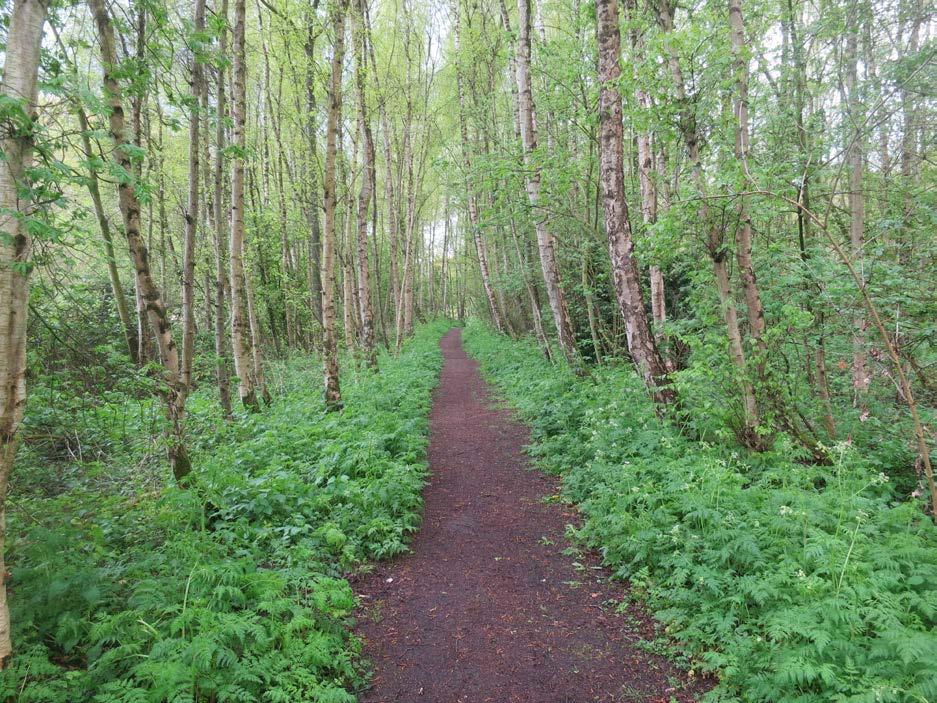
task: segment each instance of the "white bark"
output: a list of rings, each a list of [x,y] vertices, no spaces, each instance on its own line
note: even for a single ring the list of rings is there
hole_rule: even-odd
[[[571,365],[578,366],[579,362],[570,320],[564,294],[561,286],[553,236],[547,225],[546,216],[538,211],[540,197],[541,171],[535,152],[537,148],[534,107],[530,78],[531,52],[530,30],[531,26],[531,11],[530,0],[518,0],[519,28],[516,57],[516,77],[518,88],[518,108],[525,167],[525,185],[534,220],[542,271],[560,346]]]
[[[32,142],[30,136],[4,125],[1,145],[5,159],[0,162],[0,209],[0,257],[0,664],[11,654],[10,619],[5,581],[5,504],[9,479],[18,443],[18,432],[26,402],[26,321],[28,306],[28,271],[30,251],[30,238],[21,216],[28,215],[30,203],[20,199],[19,187],[32,160]],[[10,20],[0,93],[4,98],[18,100],[29,119],[35,121],[37,82],[40,47],[47,9],[45,3],[34,0],[15,0]]]

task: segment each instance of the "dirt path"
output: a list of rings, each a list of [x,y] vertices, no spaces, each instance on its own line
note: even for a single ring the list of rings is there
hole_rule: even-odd
[[[509,412],[490,407],[485,383],[461,347],[461,330],[450,331],[440,342],[446,359],[431,416],[429,459],[432,477],[426,488],[424,525],[412,542],[412,553],[380,567],[356,585],[366,605],[357,630],[365,639],[365,654],[374,664],[373,687],[361,696],[362,703],[420,702],[425,703],[565,703],[694,700],[700,682],[687,686],[685,674],[662,658],[640,648],[637,642],[651,631],[647,616],[632,607],[621,617],[601,604],[623,597],[621,585],[607,583],[593,556],[563,556],[565,526],[576,518],[562,507],[543,503],[542,498],[556,493],[557,481],[531,470],[521,449],[530,438],[526,428],[511,419]]]

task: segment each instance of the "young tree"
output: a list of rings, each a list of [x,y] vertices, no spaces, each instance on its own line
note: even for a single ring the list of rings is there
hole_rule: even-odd
[[[752,225],[748,196],[743,193],[737,199],[736,258],[748,313],[749,328],[756,345],[759,357],[756,363],[759,377],[763,381],[767,350],[765,338],[766,322],[752,256]],[[741,185],[750,187],[749,140],[749,49],[747,43],[741,0],[729,0],[729,19],[736,84],[736,93],[734,102],[735,126],[735,155],[742,172]]]
[[[305,140],[308,147],[309,161],[308,169],[309,179],[308,189],[307,220],[309,235],[307,242],[308,255],[307,270],[307,285],[313,315],[320,325],[322,321],[321,298],[322,293],[321,266],[320,196],[319,191],[317,117],[318,109],[315,92],[314,73],[316,63],[315,44],[319,32],[316,14],[318,7],[318,0],[314,0],[306,18],[306,40],[303,45],[306,60],[305,83]]]
[[[690,98],[687,92],[679,56],[669,36],[674,32],[673,12],[667,0],[659,0],[656,7],[658,22],[665,35],[666,58],[670,71],[677,104],[681,106],[679,123],[687,154],[692,182],[700,201],[699,210],[699,220],[707,230],[706,241],[706,250],[710,258],[716,289],[725,326],[730,360],[734,367],[741,395],[743,414],[739,435],[743,442],[752,447],[763,446],[759,431],[761,416],[753,385],[750,378],[740,325],[729,273],[724,227],[711,213],[708,199],[709,194],[700,153],[701,136]]]

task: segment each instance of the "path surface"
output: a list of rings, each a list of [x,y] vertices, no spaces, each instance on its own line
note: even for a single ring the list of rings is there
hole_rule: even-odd
[[[638,641],[652,632],[647,616],[632,606],[621,617],[601,604],[623,597],[621,585],[604,582],[605,575],[592,556],[565,556],[564,527],[576,518],[561,506],[541,500],[557,491],[557,481],[531,470],[521,448],[530,440],[526,428],[513,420],[507,411],[491,407],[487,386],[461,348],[461,330],[451,330],[441,341],[445,362],[431,415],[429,457],[431,479],[425,490],[424,525],[412,542],[412,553],[377,568],[355,585],[366,605],[357,629],[365,640],[365,655],[374,665],[372,688],[361,696],[362,703],[483,703],[490,702],[563,703],[694,700],[700,682],[686,685],[687,675],[660,657],[638,647]]]

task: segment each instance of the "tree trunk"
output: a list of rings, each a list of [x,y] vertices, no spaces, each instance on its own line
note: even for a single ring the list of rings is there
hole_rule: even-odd
[[[657,265],[651,265],[649,269],[651,302],[652,315],[655,325],[656,338],[659,346],[666,344],[667,339],[663,331],[667,318],[665,284],[662,270]],[[655,188],[655,205],[654,220],[656,221],[661,212],[668,212],[670,205],[670,192],[666,181],[667,175],[665,153],[661,151],[657,153],[656,170],[661,183],[660,189]],[[675,367],[674,359],[665,351],[661,351],[665,363],[671,372]]]
[[[275,102],[271,83],[269,54],[261,4],[258,1],[258,15],[261,32],[266,36],[261,42],[264,73],[263,87],[265,114],[265,125],[268,120],[272,128],[276,150],[276,161],[269,155],[266,139],[264,143],[264,152],[266,159],[264,170],[265,178],[269,167],[274,169],[273,178],[277,191],[277,205],[280,246],[280,275],[277,289],[282,301],[285,327],[287,349],[297,346],[295,310],[290,295],[293,268],[289,237],[289,227],[285,185],[283,174],[285,168],[284,149],[281,127],[281,118],[274,106],[282,105],[282,86],[283,74],[281,69]],[[264,201],[269,203],[269,190]]]
[[[345,18],[347,0],[334,0],[335,5],[331,9],[334,39],[329,97],[325,172],[324,177],[325,226],[322,256],[322,290],[324,398],[327,409],[336,410],[342,407],[339,374],[338,354],[335,327],[335,267],[334,262],[336,234],[336,154],[340,138],[342,99],[341,89],[344,48]]]
[[[864,119],[861,113],[858,79],[858,18],[851,17],[846,40],[846,82],[847,116],[850,128],[847,132],[846,164],[849,174],[848,206],[850,215],[850,242],[852,260],[862,266],[865,210],[863,188],[863,161],[862,144]],[[864,315],[857,313],[854,318],[854,343],[852,377],[856,405],[862,406],[871,381],[868,369],[868,361],[866,348],[867,322]]]
[[[307,39],[304,48],[307,62],[305,82],[306,96],[306,138],[309,148],[309,199],[307,215],[307,221],[309,229],[309,237],[307,241],[309,262],[307,270],[307,283],[313,315],[322,324],[321,297],[322,293],[321,270],[321,237],[319,213],[319,196],[316,117],[317,113],[314,84],[315,48],[315,12],[312,11],[308,20]]]
[[[737,312],[729,278],[724,241],[724,233],[719,223],[711,221],[706,183],[703,175],[700,154],[700,137],[696,123],[696,118],[687,93],[678,54],[670,42],[668,35],[674,31],[673,15],[667,0],[659,0],[657,4],[658,21],[665,35],[665,45],[677,103],[683,106],[679,115],[680,129],[685,142],[694,186],[700,199],[699,218],[708,230],[706,248],[711,260],[716,288],[726,329],[729,357],[735,369],[741,395],[743,414],[740,438],[747,446],[760,446],[757,430],[760,420],[759,411],[752,384],[749,377]]]
[[[367,73],[366,43],[368,39],[364,24],[364,4],[359,0],[359,16],[357,25],[356,56],[356,82],[358,106],[358,126],[364,142],[362,158],[362,178],[357,205],[357,279],[361,324],[360,344],[366,364],[373,369],[377,369],[377,359],[375,341],[373,308],[371,300],[368,253],[368,214],[373,192],[374,154],[373,138],[367,113],[367,106],[365,96],[365,84]]]
[[[531,311],[532,324],[541,350],[547,360],[551,360],[551,352],[549,343],[543,328],[541,312],[535,283],[531,278],[527,260],[523,254],[520,246],[515,219],[512,212],[510,222],[511,233]],[[517,60],[513,42],[508,46],[509,58],[510,87],[512,96],[512,109],[514,136],[514,143],[523,151],[523,144],[521,134],[521,122],[517,76]],[[508,34],[512,34],[510,19],[505,0],[499,0],[499,5],[503,27]]]
[[[589,276],[589,265],[591,257],[591,252],[587,249],[582,251],[581,268],[581,283],[585,300],[591,339],[596,362],[601,364],[603,356],[600,338],[598,332],[598,323],[595,309],[594,298],[594,294],[592,288],[592,283]]]
[[[910,238],[914,207],[913,188],[917,180],[917,136],[916,132],[917,114],[917,101],[914,92],[902,84],[901,94],[902,128],[900,170],[903,182],[904,196],[902,220]],[[924,17],[923,0],[910,0],[911,24],[907,47],[908,56],[916,56],[920,47],[920,32]],[[902,248],[900,259],[904,263],[911,261],[913,242],[909,239],[907,246]]]
[[[525,166],[525,185],[535,225],[542,271],[560,345],[570,365],[578,368],[580,363],[564,294],[561,285],[553,237],[547,226],[546,215],[537,212],[540,196],[540,167],[537,163],[537,141],[534,108],[530,79],[530,49],[531,9],[530,0],[518,0],[519,28],[516,57],[516,77],[518,88],[518,101]]]
[[[465,101],[462,83],[461,52],[461,0],[453,0],[454,24],[456,56],[456,82],[459,104],[459,122],[462,153],[470,224],[483,285],[493,323],[498,332],[504,331],[501,315],[499,311],[490,278],[487,253],[481,233],[477,203],[472,172],[471,151],[469,143]]]
[[[544,331],[540,306],[535,284],[531,277],[529,263],[522,250],[516,229],[514,218],[512,216],[510,224],[511,233],[517,258],[531,311],[532,325],[541,350],[547,360],[552,359],[549,342]]]
[[[641,131],[637,133],[638,170],[642,218],[646,228],[657,222],[659,203],[657,188],[651,175],[656,171],[652,135],[650,131]],[[663,342],[662,330],[666,317],[665,293],[663,275],[660,268],[652,264],[649,269],[652,318],[655,324],[655,340],[659,346]],[[645,62],[643,37],[636,29],[632,29],[630,35],[633,55],[636,66]],[[650,112],[652,105],[651,97],[636,81],[635,96],[638,105],[646,114]],[[633,0],[628,2],[629,11],[633,14],[635,4]],[[667,358],[664,363],[670,368]]]
[[[736,257],[748,313],[750,331],[758,352],[758,358],[755,364],[759,379],[764,380],[767,349],[765,339],[766,323],[755,273],[752,255],[752,225],[748,205],[748,197],[743,194],[737,198]],[[736,120],[735,139],[735,155],[743,172],[742,187],[750,186],[749,167],[749,128],[748,107],[749,75],[748,50],[741,0],[729,0],[729,22],[731,30],[733,61],[736,83],[734,110]]]
[[[88,188],[104,243],[109,279],[116,306],[130,356],[135,362],[140,363],[139,348],[134,332],[135,323],[130,314],[120,278],[110,227],[104,208],[96,168],[89,168]],[[75,105],[81,131],[82,144],[86,157],[90,160],[94,156],[89,135],[90,126],[86,114],[79,101],[75,101]]]
[[[119,207],[123,218],[125,233],[135,268],[137,284],[146,307],[148,320],[156,341],[166,385],[164,393],[170,428],[168,453],[174,476],[179,482],[191,471],[191,464],[184,442],[185,392],[180,375],[180,363],[178,351],[172,332],[171,323],[162,296],[150,272],[148,251],[142,239],[140,229],[140,205],[133,180],[123,179],[118,184]],[[126,174],[134,174],[134,165],[129,152],[124,147],[126,139],[121,87],[115,75],[120,69],[117,59],[113,28],[104,0],[90,0],[90,6],[98,32],[104,75],[104,91],[109,104],[109,131],[114,144],[113,159]]]
[[[192,57],[190,85],[192,101],[189,114],[188,201],[184,215],[185,227],[183,254],[182,298],[183,334],[180,379],[183,405],[192,385],[191,377],[195,335],[195,313],[194,304],[195,250],[201,194],[199,182],[200,176],[200,138],[201,128],[200,102],[204,90],[203,67],[196,51]],[[205,0],[195,0],[194,15],[194,33],[199,36],[205,29]]]
[[[366,46],[373,71],[372,77],[375,85],[375,92],[382,135],[382,149],[385,168],[384,195],[387,225],[389,231],[391,300],[395,311],[399,305],[400,300],[398,262],[397,254],[399,231],[399,220],[394,186],[393,167],[394,161],[392,156],[390,124],[386,108],[386,99],[380,84],[378,68],[371,39],[371,31],[367,6],[362,11],[366,40]]]
[[[246,94],[247,70],[245,40],[246,0],[235,0],[235,14],[233,72],[233,104],[234,152],[232,162],[229,258],[230,262],[231,314],[231,338],[235,372],[238,379],[238,392],[243,406],[250,411],[257,412],[260,408],[257,398],[252,368],[251,333],[248,315],[244,264],[245,208]]]
[[[0,237],[0,370],[0,664],[12,654],[10,613],[7,600],[5,550],[6,525],[5,509],[8,487],[19,439],[19,430],[26,402],[26,336],[29,291],[27,278],[30,264],[31,245],[28,229],[20,216],[29,215],[31,203],[20,199],[20,190],[32,161],[32,130],[15,131],[4,129],[0,146],[5,157],[0,163],[0,231],[6,236]],[[17,102],[30,123],[36,121],[37,82],[40,48],[47,10],[46,4],[37,0],[14,0],[8,29],[0,94],[6,100]]]
[[[214,232],[215,293],[216,309],[214,335],[216,362],[216,379],[219,390],[220,403],[226,419],[232,416],[229,363],[227,355],[225,297],[230,287],[227,274],[227,239],[225,235],[224,200],[224,153],[225,135],[224,120],[226,116],[225,87],[225,73],[223,64],[217,68],[217,97],[215,133],[215,148],[213,168],[214,188],[213,196]],[[220,12],[222,24],[219,42],[219,53],[226,56],[227,39],[228,0],[221,0]]]
[[[405,228],[404,257],[404,267],[400,290],[401,296],[397,311],[397,324],[396,349],[399,354],[403,339],[412,332],[413,318],[413,295],[416,201],[413,162],[412,133],[412,106],[409,106],[404,127],[405,134],[404,160],[407,176],[407,216]]]
[[[356,316],[353,290],[352,269],[352,264],[347,259],[341,267],[342,271],[342,286],[343,326],[345,341],[345,348],[350,353],[354,352],[356,341]],[[347,251],[350,259],[350,245]]]
[[[628,210],[624,195],[624,184],[621,98],[616,85],[620,77],[620,34],[617,0],[597,0],[597,24],[599,55],[599,78],[600,86],[599,109],[600,178],[605,212],[605,222],[616,297],[625,322],[629,350],[648,390],[659,403],[673,401],[673,391],[666,387],[666,368],[658,350],[647,319],[637,266],[633,253],[633,242]]]
[[[262,335],[260,323],[256,310],[255,302],[256,298],[253,286],[253,278],[249,272],[245,272],[244,281],[244,294],[247,305],[247,312],[250,337],[250,370],[252,374],[254,387],[259,393],[264,403],[269,406],[272,399],[265,381],[262,346]]]
[[[440,264],[440,308],[443,316],[449,318],[448,305],[448,292],[449,288],[448,284],[449,266],[449,239],[451,224],[449,206],[449,196],[447,191],[444,197],[444,213],[442,254]]]

